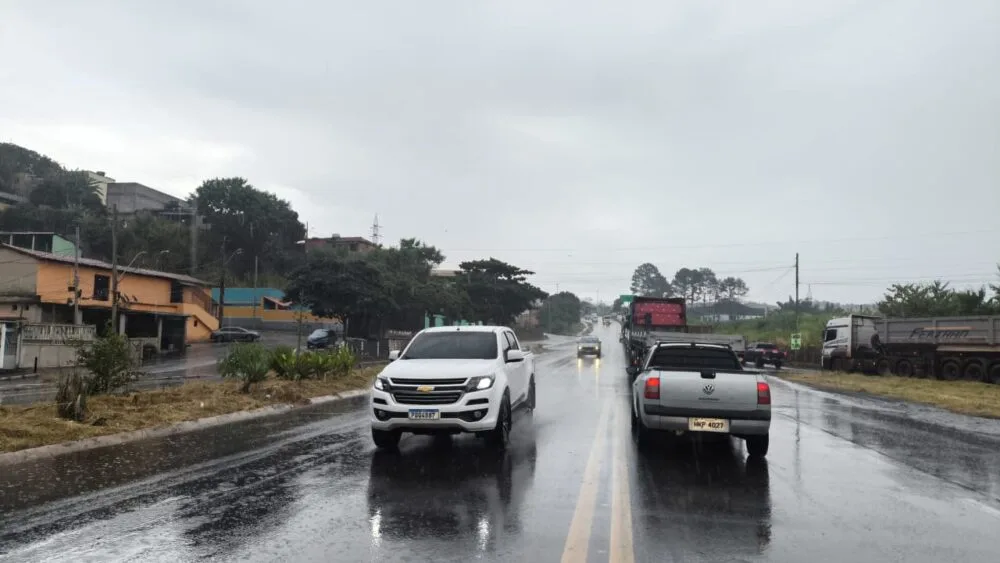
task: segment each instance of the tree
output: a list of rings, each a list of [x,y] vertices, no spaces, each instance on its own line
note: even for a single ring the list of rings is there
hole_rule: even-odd
[[[720,297],[732,302],[735,302],[748,294],[749,290],[748,286],[741,278],[733,277],[727,277],[718,282],[718,290]]]
[[[398,305],[392,300],[389,289],[385,286],[381,270],[364,258],[340,256],[332,252],[318,251],[310,253],[308,263],[304,262],[291,273],[286,295],[291,301],[305,305],[317,316],[345,319],[370,315],[383,315],[398,309]]]
[[[689,302],[695,302],[699,291],[699,285],[703,279],[700,271],[687,268],[681,268],[676,272],[672,283],[674,290]]]
[[[30,193],[29,200],[33,205],[46,206],[58,209],[86,209],[92,211],[102,211],[104,206],[96,190],[96,186],[84,172],[76,171],[72,172],[62,172],[48,176]]]
[[[880,312],[888,317],[923,317],[965,315],[981,315],[996,314],[1000,309],[1000,303],[987,297],[986,287],[976,290],[956,291],[950,288],[948,283],[939,280],[930,283],[920,284],[895,284],[891,286],[877,305]]]
[[[547,297],[540,311],[540,318],[542,325],[546,327],[548,332],[555,334],[574,334],[581,317],[581,301],[576,295],[570,292],[564,291]]]
[[[301,260],[301,248],[295,244],[305,237],[305,228],[288,202],[271,193],[256,189],[243,177],[209,179],[201,184],[193,196],[197,198],[197,211],[211,227],[203,241],[208,263],[222,264],[221,249],[224,241],[227,249],[243,249],[242,254],[233,261],[230,267],[233,275],[247,277],[253,269],[254,257],[258,258],[261,265],[266,270],[277,272],[292,270]]]
[[[709,268],[700,268],[696,270],[695,283],[695,300],[704,300],[710,297],[717,301],[718,293],[718,282],[716,274]]]
[[[547,293],[526,281],[527,276],[535,274],[491,257],[487,260],[466,261],[460,264],[461,271],[458,277],[458,285],[468,296],[472,312],[476,319],[495,324],[510,325],[517,315],[534,307],[537,300],[547,297]]]
[[[642,296],[663,297],[671,295],[672,291],[669,283],[656,266],[649,262],[638,265],[633,274],[630,289],[633,294]]]

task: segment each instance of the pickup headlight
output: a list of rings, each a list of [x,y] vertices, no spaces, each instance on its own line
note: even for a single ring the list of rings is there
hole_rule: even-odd
[[[488,375],[486,376],[480,376],[471,378],[468,382],[466,387],[466,391],[469,392],[489,389],[493,386],[494,380],[494,375]]]
[[[389,383],[380,377],[376,377],[374,384],[374,388],[378,390],[387,391],[389,387]]]

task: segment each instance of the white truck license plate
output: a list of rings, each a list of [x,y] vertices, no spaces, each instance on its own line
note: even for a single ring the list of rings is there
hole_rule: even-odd
[[[408,411],[409,419],[414,420],[433,420],[440,419],[440,412],[436,409],[411,409]]]
[[[712,418],[689,418],[689,431],[706,432],[710,432],[729,433],[729,420]]]

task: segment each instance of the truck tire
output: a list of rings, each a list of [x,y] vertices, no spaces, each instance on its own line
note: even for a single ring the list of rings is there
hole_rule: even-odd
[[[755,368],[760,369],[764,368],[764,363],[762,359],[758,359],[754,361]]]
[[[939,370],[940,378],[947,381],[954,381],[960,378],[962,373],[960,364],[956,360],[948,359],[942,362]]]
[[[776,370],[781,370],[782,366],[782,362],[780,361],[776,361],[774,364],[775,371]]]
[[[995,362],[990,368],[988,376],[989,377],[988,382],[995,384],[1000,385],[1000,362]]]
[[[891,365],[887,358],[879,358],[875,364],[875,368],[878,375],[882,376],[886,376],[891,374]]]
[[[637,446],[639,450],[647,450],[651,441],[651,430],[646,427],[635,411],[634,408],[630,408],[632,434]]]
[[[769,435],[763,435],[761,436],[748,436],[745,440],[749,457],[754,458],[762,458],[767,455],[769,446]]]
[[[495,449],[502,450],[506,449],[509,443],[512,420],[509,394],[505,393],[501,403],[495,427],[486,434],[486,441],[488,445]]]
[[[979,358],[975,358],[966,363],[963,370],[963,378],[970,381],[984,382],[987,381],[986,374],[986,361]]]
[[[393,449],[397,448],[401,437],[401,432],[394,430],[389,431],[372,429],[372,438],[377,448],[382,449]]]
[[[903,359],[898,361],[895,365],[894,373],[900,377],[914,377],[914,371],[912,363],[909,360]]]

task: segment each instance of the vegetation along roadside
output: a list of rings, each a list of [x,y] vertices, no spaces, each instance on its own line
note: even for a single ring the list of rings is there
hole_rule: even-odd
[[[906,378],[891,376],[869,376],[857,374],[837,373],[798,373],[791,372],[779,374],[781,378],[826,390],[853,393],[861,393],[938,407],[960,414],[1000,419],[1000,386],[980,382]]]
[[[127,386],[136,374],[115,336],[100,340],[93,348],[80,350],[81,357],[91,358],[86,370],[73,370],[63,376],[55,403],[0,407],[0,453],[143,429],[159,428],[186,421],[281,404],[307,404],[309,399],[367,387],[382,368],[378,366],[357,369],[355,356],[347,349],[301,352],[297,358],[292,348],[282,347],[268,349],[258,344],[238,344],[218,365],[224,380],[217,382],[191,382],[176,387],[133,393]]]

